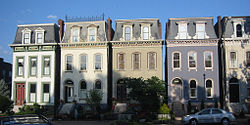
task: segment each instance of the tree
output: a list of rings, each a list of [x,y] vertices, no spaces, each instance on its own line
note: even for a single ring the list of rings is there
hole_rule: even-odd
[[[11,113],[11,111],[13,107],[13,101],[11,101],[8,97],[0,95],[0,111],[4,112],[2,113],[7,113],[7,114]]]
[[[86,101],[87,103],[90,107],[93,112],[99,111],[98,112],[100,111],[96,110],[100,108],[100,104],[103,96],[103,93],[100,91],[96,89],[92,89],[94,90],[90,90],[88,95],[87,96]]]
[[[161,96],[165,97],[165,92],[164,81],[161,80],[157,77],[154,76],[146,80],[140,77],[141,78],[131,78],[133,77],[125,78],[124,80],[126,84],[128,89],[130,90],[128,94],[128,98],[131,100],[134,100],[139,102],[142,108],[142,111],[147,112],[156,112],[159,110],[160,104],[160,98]]]
[[[9,97],[10,93],[9,86],[2,78],[0,81],[0,95],[7,97]]]

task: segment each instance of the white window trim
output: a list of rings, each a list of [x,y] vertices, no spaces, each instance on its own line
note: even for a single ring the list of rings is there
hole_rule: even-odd
[[[39,27],[39,28],[35,30],[35,34],[36,34],[35,38],[35,42],[36,44],[40,44],[44,43],[44,34],[45,30],[43,28]],[[42,33],[42,43],[38,43],[38,33]]]
[[[192,38],[195,39],[208,39],[209,37],[208,35],[207,37],[206,30],[206,21],[195,21],[194,23],[196,24],[195,28],[196,26],[196,32],[194,37]],[[203,25],[204,27],[204,38],[199,38],[198,31],[198,25]]]
[[[31,56],[30,58],[29,56],[29,76],[32,77],[37,77],[38,71],[38,58],[36,57]],[[35,74],[32,74],[32,59],[35,59],[36,61],[36,68],[35,66],[36,69]]]
[[[79,55],[79,63],[80,61],[79,66],[79,70],[82,71],[87,71],[88,63],[87,64],[88,60],[88,55],[84,53],[83,53]],[[81,65],[82,61],[81,58],[82,56],[86,56],[86,63],[85,61],[86,65],[86,69],[85,70],[81,70]]]
[[[203,55],[204,61],[204,66],[205,70],[213,70],[213,64],[214,66],[213,61],[213,52],[211,51],[204,51]],[[205,53],[211,53],[211,67],[206,67],[206,65],[205,61],[206,61],[205,57]]]
[[[180,24],[185,24],[187,28],[186,31],[187,29],[186,35],[186,39],[191,39],[191,36],[189,36],[188,31],[188,25],[187,27],[188,23],[187,21],[180,21],[175,23],[178,25],[178,29],[177,36],[176,35],[175,39],[181,39],[180,26]]]
[[[126,70],[126,62],[125,58],[126,54],[124,53],[117,53],[117,70]],[[122,54],[124,55],[124,69],[120,69],[119,64],[120,64],[119,59],[119,55]]]
[[[51,75],[51,56],[47,55],[49,56],[44,55],[42,58],[43,63],[42,61],[43,67],[42,65],[43,70],[42,75],[46,75],[44,76],[49,75],[47,76]],[[50,65],[49,66],[49,74],[45,74],[45,65],[44,67],[45,64],[44,63],[46,58],[50,59],[49,60]]]
[[[42,87],[40,88],[42,88],[41,93],[42,91],[42,102],[45,103],[50,103],[51,102],[50,95],[51,97],[50,91],[51,93],[51,85],[52,84],[48,83],[44,82],[46,83],[42,83]],[[44,84],[48,84],[49,86],[49,94],[48,92],[49,96],[49,100],[47,101],[45,101],[44,94],[47,94],[45,93],[44,92]]]
[[[124,41],[126,41],[125,36],[126,38],[125,33],[126,27],[130,27],[131,31],[130,34],[131,32],[130,37],[130,41],[135,40],[135,38],[133,36],[133,28],[132,24],[125,24],[127,25],[123,25],[123,37],[119,40]]]
[[[177,51],[173,51],[175,52],[172,52],[172,71],[177,70],[181,70],[182,67],[181,62],[181,52]],[[179,53],[179,58],[180,56],[179,60],[180,64],[179,63],[180,67],[179,68],[175,68],[174,65],[174,53]]]
[[[205,94],[206,98],[212,98],[214,97],[214,89],[213,85],[214,87],[214,82],[211,78],[207,78],[205,81],[205,86],[204,86],[206,90]],[[209,97],[207,95],[207,91],[208,87],[207,89],[206,84],[207,80],[211,80],[212,82],[211,92],[211,96]]]
[[[141,34],[139,40],[152,40],[153,38],[151,35],[151,24],[141,24]],[[149,28],[148,31],[148,39],[144,39],[144,32],[143,31],[144,27],[148,27]]]
[[[94,60],[93,67],[95,71],[101,71],[103,68],[103,63],[102,65],[103,61],[103,55],[101,53],[98,53],[94,54]],[[95,69],[96,59],[96,55],[101,55],[101,69]]]
[[[31,42],[31,30],[27,28],[26,27],[23,31],[22,29],[22,44],[30,44]],[[25,34],[28,33],[29,35],[29,43],[25,43],[24,38],[24,34]]]
[[[73,55],[72,54],[69,54],[65,55],[65,71],[73,71]],[[72,68],[71,66],[72,69],[71,70],[67,70],[67,56],[72,56],[72,60],[71,64]]]
[[[97,27],[91,26],[92,27],[88,27],[88,36],[87,41],[92,42],[96,42],[97,40]],[[95,41],[90,41],[89,37],[90,39],[90,30],[93,29],[95,30]]]
[[[157,68],[157,53],[155,52],[148,52],[147,54],[147,58],[148,66],[147,64],[148,70],[156,70]],[[149,59],[149,55],[150,53],[154,54],[155,58],[154,63],[155,61],[155,65],[154,69],[150,69],[150,63],[149,65],[150,60]]]
[[[198,83],[196,79],[192,78],[189,80],[189,98],[195,99],[196,97],[197,99],[198,88],[197,90]],[[196,96],[191,96],[191,91],[190,84],[191,80],[194,80],[196,82],[195,95]]]
[[[94,83],[93,89],[100,90],[102,91],[103,89],[103,83],[100,79],[96,79]],[[96,89],[96,82],[99,81],[100,81],[101,85],[101,89]]]
[[[196,70],[197,72],[197,52],[195,51],[189,51],[188,54],[188,68],[189,72],[191,70]],[[192,52],[194,52],[195,56],[195,67],[190,67],[189,61],[190,62],[189,58],[189,54]]]
[[[19,77],[24,77],[25,73],[25,57],[16,57],[16,64],[17,62],[16,67],[16,76]],[[22,75],[19,74],[19,69],[18,62],[19,64],[19,59],[23,59],[23,68]]]
[[[245,60],[244,60],[246,63],[246,68],[250,68],[250,66],[247,66],[247,57],[246,53],[249,52],[250,52],[250,50],[246,50],[244,54],[245,54]]]
[[[80,79],[79,90],[82,91],[87,91],[88,89],[88,85],[86,81],[87,80],[82,79],[81,81]],[[86,84],[86,89],[81,89],[81,83],[84,81]]]
[[[73,39],[73,31],[74,29],[78,29],[78,41],[75,42],[80,42],[80,31],[81,27],[79,26],[72,26],[71,29],[71,35],[70,33],[71,37],[71,40],[70,38],[71,42],[71,43],[75,43]]]
[[[235,38],[247,38],[248,36],[249,35],[245,34],[244,28],[245,30],[244,26],[245,20],[241,19],[236,19],[232,21],[233,23],[233,35],[230,37]],[[237,27],[236,27],[239,23],[242,27],[242,37],[237,37]]]
[[[236,51],[229,51],[228,58],[229,63],[227,64],[229,64],[229,68],[238,68],[238,52]],[[236,67],[233,67],[231,63],[231,57],[230,56],[231,52],[235,52],[236,54]]]
[[[137,52],[133,53],[132,54],[132,70],[141,70],[141,53]],[[134,56],[135,54],[139,54],[139,69],[134,69]]]

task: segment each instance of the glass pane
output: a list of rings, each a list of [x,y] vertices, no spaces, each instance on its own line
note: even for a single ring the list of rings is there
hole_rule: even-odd
[[[86,56],[84,55],[82,56],[81,57],[81,68],[79,69],[83,70],[86,70]]]
[[[139,58],[139,54],[134,54],[133,58],[134,56],[133,62],[134,60],[134,69],[139,69],[139,64],[140,66],[139,60],[140,56]]]
[[[191,97],[196,97],[196,89],[190,89],[191,93],[190,94]]]
[[[95,69],[101,69],[101,55],[96,55],[95,58]]]
[[[131,31],[131,28],[130,27],[126,27],[125,29],[125,33],[129,33],[130,35]]]
[[[196,88],[196,81],[195,80],[191,80],[190,83],[190,88]]]
[[[82,81],[81,84],[80,89],[86,89],[87,87],[87,85],[85,81]]]
[[[30,84],[30,93],[36,93],[36,84]]]
[[[155,67],[156,63],[155,65],[156,60],[155,57],[156,59],[156,54],[154,53],[149,53],[148,58],[149,56],[149,69],[155,69],[156,65]]]
[[[118,59],[119,67],[117,68],[121,69],[124,69],[124,54],[118,54]]]
[[[221,114],[223,112],[217,109],[212,109],[212,114]]]
[[[44,92],[43,90],[44,93],[49,93],[49,84],[44,84],[43,87]]]
[[[66,69],[68,70],[72,70],[72,56],[67,56],[67,65]]]
[[[207,97],[211,97],[212,95],[212,89],[210,88],[205,90],[207,91],[206,94],[207,92]]]
[[[206,52],[205,55],[205,67],[212,67],[212,56],[211,52]]]
[[[206,83],[206,88],[211,88],[212,86],[212,81],[211,80],[207,80]]]
[[[97,81],[95,85],[95,89],[101,89],[101,82],[99,81]]]

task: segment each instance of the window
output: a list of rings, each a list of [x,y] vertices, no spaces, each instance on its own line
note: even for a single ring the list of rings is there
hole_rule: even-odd
[[[81,91],[82,90],[86,90],[87,88],[87,84],[84,80],[82,82],[81,80],[80,86]]]
[[[66,70],[72,70],[72,58],[74,58],[70,55],[69,55],[67,56],[66,57]]]
[[[187,39],[187,23],[180,23],[178,26],[179,39]]]
[[[18,58],[17,61],[18,65],[17,63],[17,75],[19,76],[23,76],[24,74],[24,59],[22,58]]]
[[[43,34],[41,33],[37,33],[37,43],[42,43],[43,41]]]
[[[79,42],[79,30],[81,30],[77,27],[78,28],[73,28],[72,31],[72,35],[71,33],[72,37],[72,41],[75,42]]]
[[[210,80],[206,80],[206,97],[208,98],[212,98],[212,81]]]
[[[43,60],[43,75],[50,75],[50,57],[44,57]]]
[[[89,41],[96,41],[96,28],[89,28],[88,32],[89,34]]]
[[[242,37],[242,28],[241,24],[237,24],[236,27],[236,36],[238,37]]]
[[[125,27],[125,40],[127,41],[131,40],[131,27]]]
[[[213,67],[212,64],[212,52],[204,52],[205,63],[204,61],[205,64],[205,68],[212,68]]]
[[[182,83],[181,79],[177,78],[176,78],[172,80],[172,84],[178,85],[182,85]]]
[[[212,109],[212,114],[221,114],[223,112],[221,110],[217,109]]]
[[[30,58],[30,74],[31,76],[35,76],[37,73],[37,58]]]
[[[148,26],[144,26],[143,29],[143,40],[148,40],[149,38],[149,27]]]
[[[123,53],[119,53],[118,55],[117,53],[118,63],[118,69],[120,70],[124,70],[125,68],[125,59],[124,58],[125,54]]]
[[[205,37],[205,23],[201,23],[203,24],[196,24],[196,34],[198,39],[204,39]]]
[[[101,68],[102,62],[102,55],[100,54],[96,54],[95,57],[95,70],[101,70],[102,66]]]
[[[30,102],[36,102],[36,84],[30,84]]]
[[[230,68],[237,68],[237,57],[236,52],[230,52]]]
[[[196,63],[197,57],[196,56],[196,52],[188,52],[188,56],[189,64],[188,62],[189,68],[196,68],[196,65],[197,61]]]
[[[50,93],[49,95],[50,89],[50,88],[49,84],[43,84],[43,102],[49,102],[50,98]]]
[[[173,61],[173,68],[180,68],[180,53],[173,53],[172,57]]]
[[[190,83],[190,98],[196,98],[197,96],[196,82],[195,80],[191,80]]]
[[[95,85],[95,89],[101,89],[101,81],[97,80],[99,81],[96,81]]]
[[[153,70],[156,69],[156,53],[152,52],[148,53],[148,68],[149,70]]]
[[[39,44],[43,43],[44,41],[44,34],[45,30],[43,28],[39,27],[39,28],[35,30],[36,34],[36,37],[35,42]]]
[[[132,55],[133,61],[132,65],[133,63],[133,69],[135,70],[139,70],[140,68],[140,54],[139,53],[135,53]]]
[[[210,113],[210,109],[207,109],[205,110],[198,114],[201,115],[209,115]]]
[[[30,34],[28,33],[24,33],[24,44],[29,44],[30,40]]]
[[[250,67],[250,51],[247,51],[246,54],[246,66],[249,67]]]
[[[4,70],[2,70],[2,75],[4,80],[6,76],[6,71]]]
[[[81,55],[80,58],[81,62],[80,63],[80,70],[86,70],[86,66],[87,56],[85,55]]]

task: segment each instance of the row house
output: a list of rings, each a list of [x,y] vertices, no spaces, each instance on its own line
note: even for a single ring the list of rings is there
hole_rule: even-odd
[[[196,18],[170,18],[166,26],[166,53],[167,57],[166,64],[166,80],[169,86],[168,89],[168,101],[170,105],[176,114],[182,115],[176,112],[183,112],[183,110],[187,111],[186,108],[189,100],[194,107],[199,107],[202,100],[204,101],[206,106],[213,105],[215,101],[219,101],[219,77],[218,54],[218,49],[217,45],[218,41],[213,24],[213,17],[198,17]]]
[[[11,95],[12,95],[11,99],[13,100],[15,105],[23,105],[24,103],[29,104],[38,103],[42,105],[53,105],[54,101],[55,93],[55,86],[58,82],[58,72],[60,67],[56,66],[59,62],[57,59],[58,55],[58,45],[59,39],[58,35],[59,27],[55,24],[32,24],[28,25],[18,25],[14,42],[10,46],[13,50],[13,63],[12,86],[12,91]]]
[[[112,79],[113,97],[117,99],[118,102],[126,101],[126,97],[127,91],[125,84],[124,86],[123,78],[128,77],[141,77],[145,79],[150,78],[153,76],[156,76],[161,79],[163,78],[162,53],[163,40],[161,38],[161,24],[158,19],[134,19],[132,20],[116,20],[116,27],[114,36],[111,42],[112,46]]]
[[[221,18],[218,18],[218,23],[216,24],[218,31],[218,35],[221,39],[220,47],[222,55],[221,58],[221,66],[223,70],[222,78],[224,80],[222,81],[223,85],[221,89],[223,90],[222,95],[224,104],[224,108],[230,111],[235,112],[239,112],[243,109],[245,111],[249,111],[250,107],[250,50],[250,16],[239,16],[237,17],[224,17],[221,21]]]

